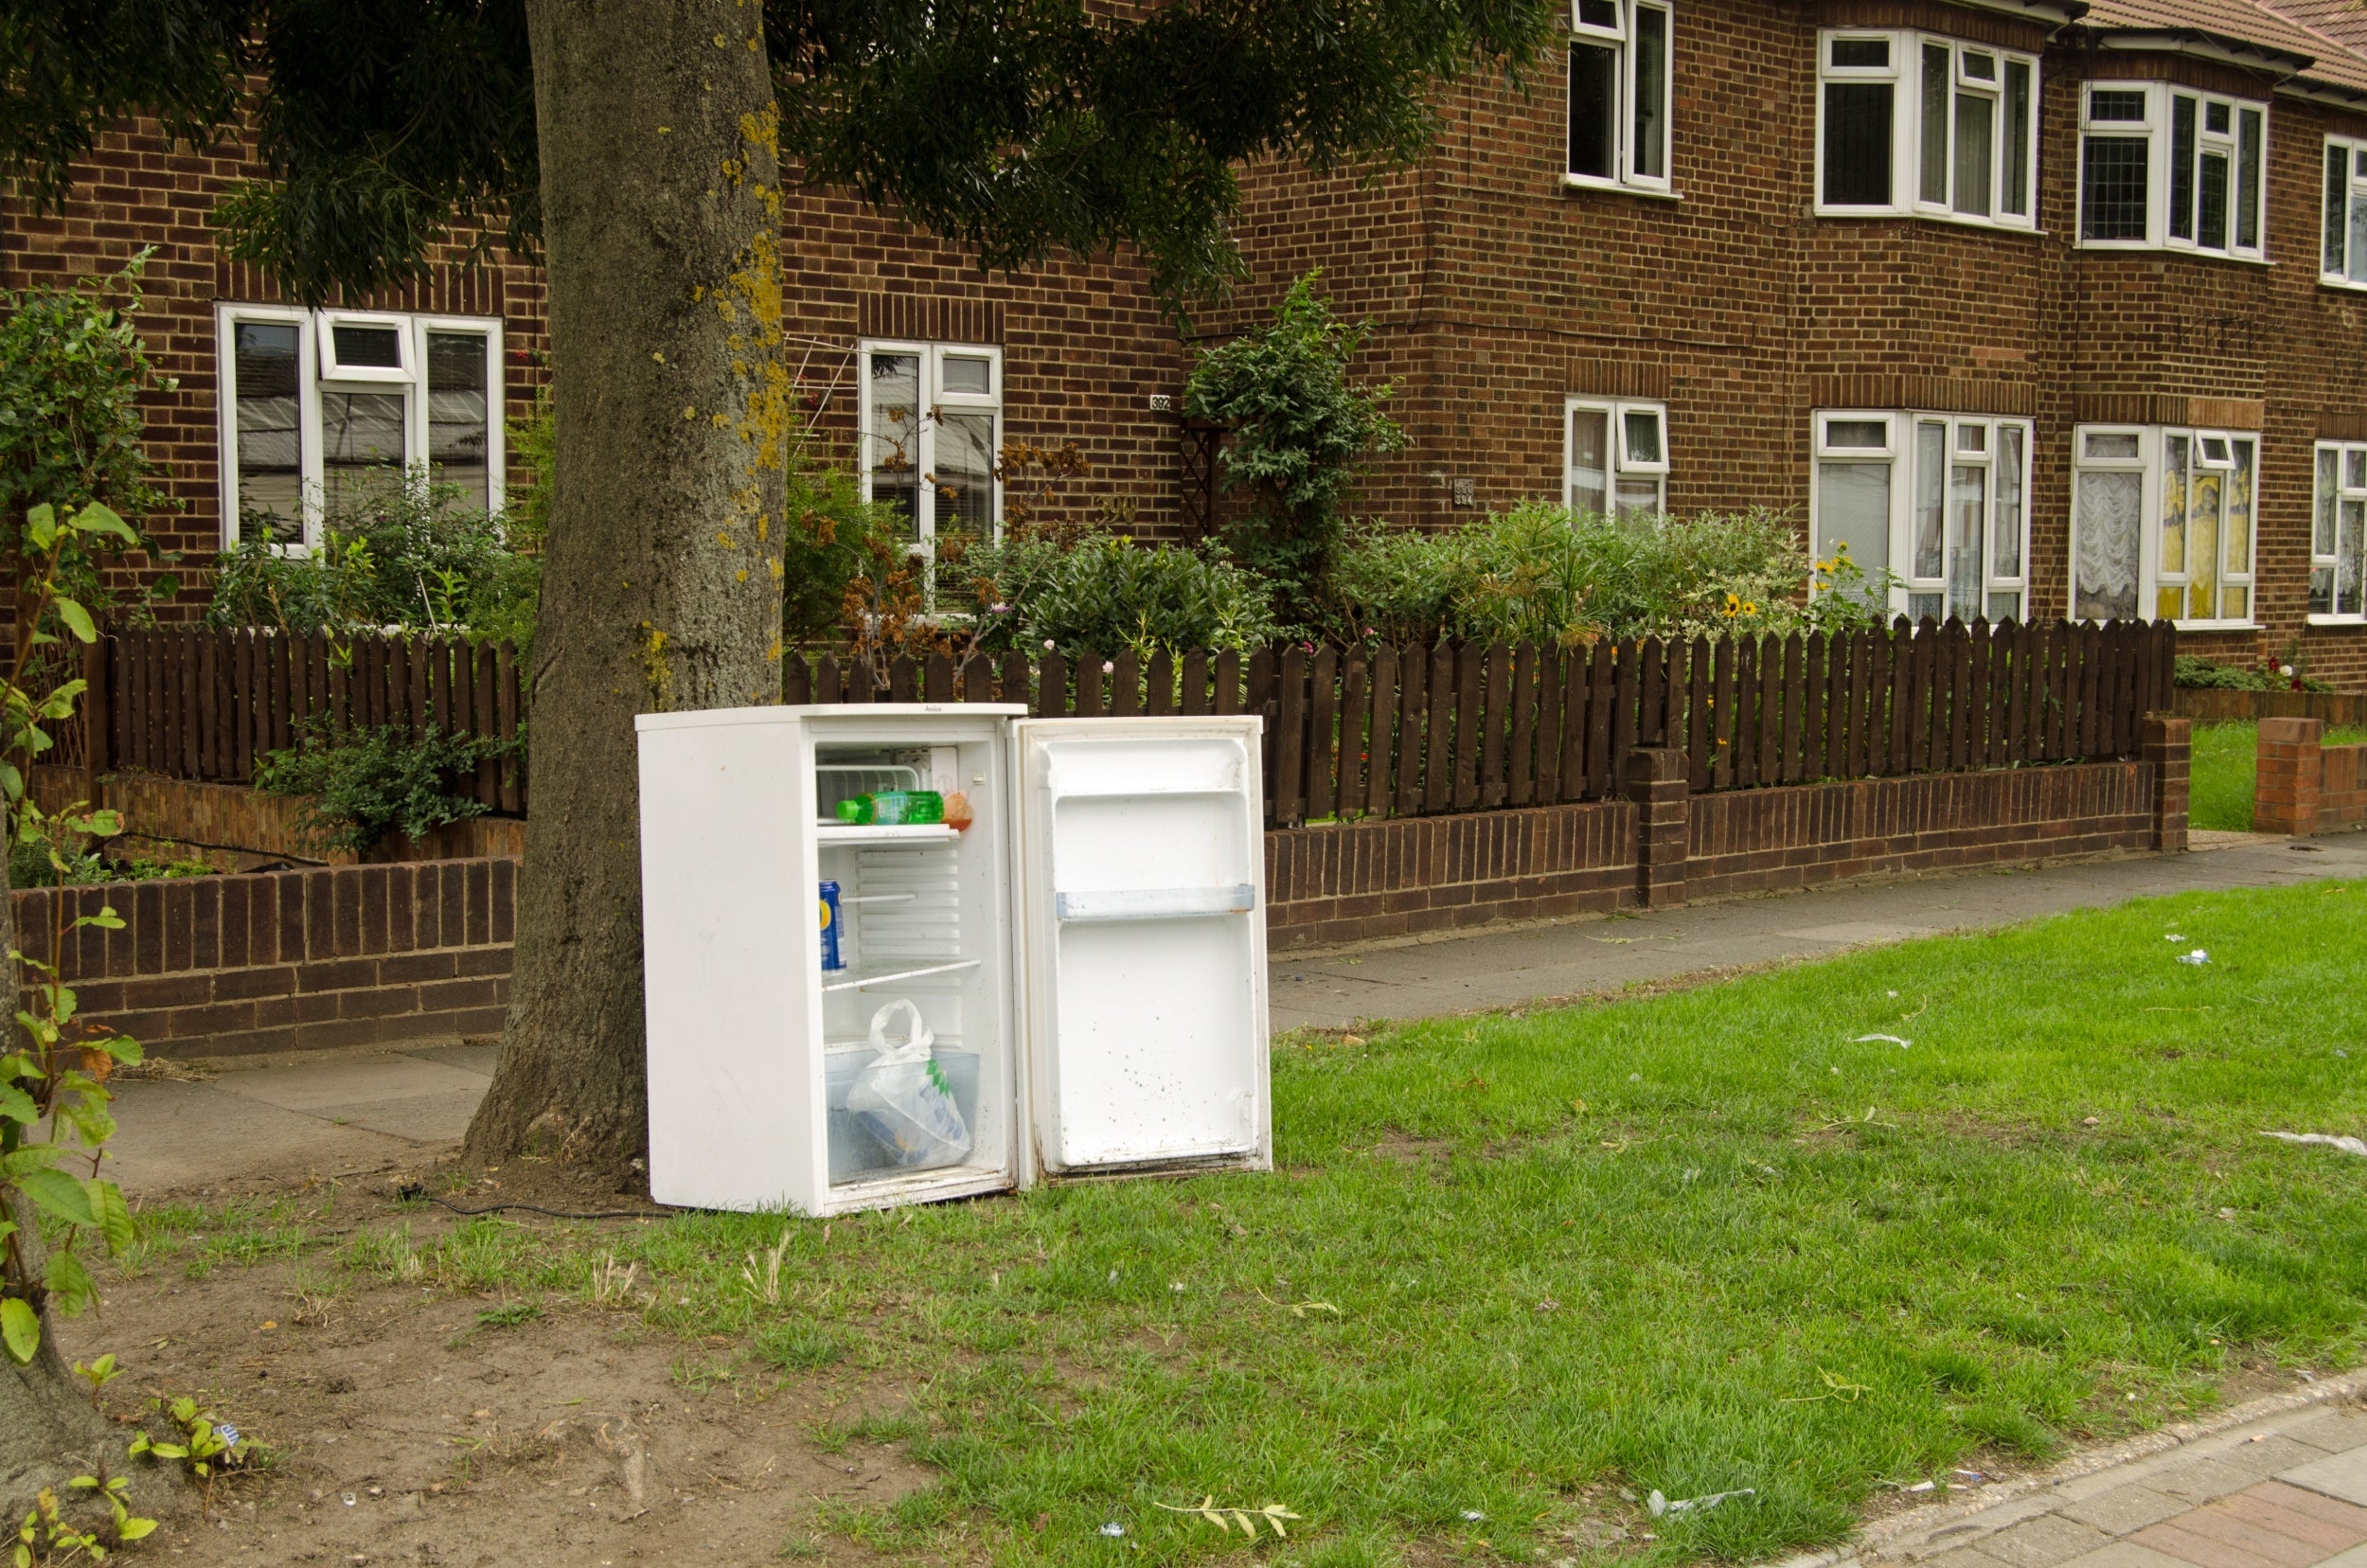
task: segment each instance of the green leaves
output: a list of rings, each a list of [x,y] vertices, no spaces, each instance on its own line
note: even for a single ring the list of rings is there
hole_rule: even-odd
[[[38,1350],[41,1327],[38,1313],[22,1298],[10,1296],[0,1300],[0,1344],[14,1362],[21,1365],[29,1363]]]
[[[44,1210],[71,1224],[95,1227],[99,1221],[84,1184],[56,1168],[42,1168],[26,1171],[17,1177],[17,1185]]]
[[[95,1283],[76,1254],[62,1246],[51,1251],[44,1272],[44,1282],[50,1293],[51,1302],[62,1316],[76,1317],[86,1310],[95,1294]]]
[[[53,609],[79,641],[88,645],[96,641],[98,633],[89,614],[80,604],[69,598],[61,597],[53,602]]]

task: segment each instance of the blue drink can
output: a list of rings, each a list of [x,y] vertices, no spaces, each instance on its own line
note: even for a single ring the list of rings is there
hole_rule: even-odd
[[[819,882],[819,906],[821,970],[826,972],[843,971],[845,967],[842,952],[841,884],[833,879]]]

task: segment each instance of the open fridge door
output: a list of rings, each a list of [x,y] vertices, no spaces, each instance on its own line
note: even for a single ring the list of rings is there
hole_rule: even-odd
[[[1013,724],[1020,830],[1017,843],[1028,1131],[1023,1139],[1023,1175],[1079,1175],[1164,1167],[1271,1167],[1259,719],[1244,717],[1023,720]]]

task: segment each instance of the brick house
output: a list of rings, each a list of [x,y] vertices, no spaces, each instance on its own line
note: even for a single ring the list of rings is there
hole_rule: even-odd
[[[1440,144],[1422,166],[1368,182],[1254,169],[1239,231],[1254,279],[1193,328],[1221,335],[1262,318],[1290,278],[1318,265],[1340,310],[1376,323],[1366,358],[1415,439],[1367,484],[1360,509],[1402,525],[1441,526],[1533,494],[1615,510],[1787,508],[1823,551],[1839,543],[1902,579],[1895,607],[1916,615],[2177,616],[2193,650],[2241,658],[2297,648],[2315,672],[2367,688],[2367,17],[2344,0],[1573,0],[1568,45],[1520,90],[1480,76],[1445,96]],[[498,411],[523,412],[540,373],[542,284],[530,266],[445,267],[420,287],[321,313],[287,309],[266,281],[219,257],[204,220],[223,185],[254,171],[240,149],[176,151],[137,125],[106,137],[69,213],[53,221],[7,207],[0,285],[101,273],[152,243],[148,324],[160,362],[182,381],[152,421],[185,508],[155,530],[185,552],[217,548],[238,498],[293,541],[347,474],[403,455],[429,458],[497,503],[506,475]],[[1095,469],[1053,500],[1170,535],[1205,521],[1207,442],[1173,413],[1191,355],[1133,266],[1063,261],[1013,278],[985,277],[956,253],[829,191],[792,204],[786,224],[796,365],[817,400],[819,434],[865,462],[896,450],[946,479],[985,472],[1005,442],[1079,443]],[[959,503],[905,492],[917,532],[1008,501],[981,482]]]

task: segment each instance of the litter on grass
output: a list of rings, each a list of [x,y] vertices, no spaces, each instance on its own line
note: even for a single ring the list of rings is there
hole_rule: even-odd
[[[2208,964],[2210,960],[2207,951],[2199,947],[2190,952],[2177,956],[2176,961],[2187,965],[2199,966]]]
[[[2300,1133],[2281,1131],[2264,1131],[2261,1135],[2299,1145],[2322,1145],[2331,1147],[2354,1155],[2367,1157],[2367,1142],[2358,1137],[2319,1133]]]
[[[1706,1510],[1731,1499],[1755,1494],[1756,1488],[1745,1488],[1733,1490],[1686,1499],[1668,1499],[1657,1488],[1651,1491],[1647,1500],[1648,1509],[1654,1518],[1671,1517]]]
[[[1125,1527],[1120,1523],[1109,1522],[1100,1526],[1098,1532],[1099,1536],[1110,1538],[1120,1538],[1126,1535]]]
[[[2188,939],[2181,934],[2166,934],[2164,939],[2168,941],[2180,942]]]
[[[1889,1042],[1896,1044],[1902,1048],[1910,1048],[1913,1042],[1909,1040],[1889,1033],[1870,1033],[1854,1038],[1853,1042],[1857,1043],[1875,1042]]]

